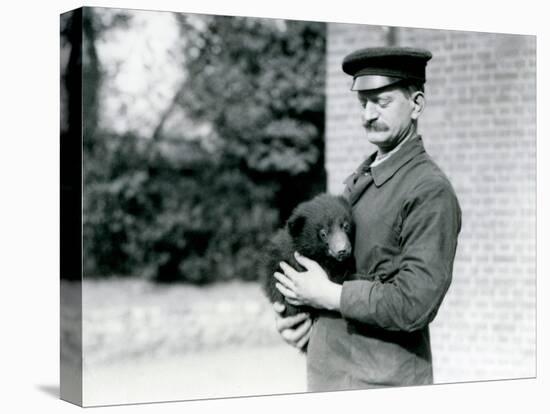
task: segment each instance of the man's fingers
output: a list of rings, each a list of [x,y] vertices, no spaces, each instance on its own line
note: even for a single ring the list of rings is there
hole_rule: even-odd
[[[281,314],[285,309],[286,308],[285,305],[279,302],[274,302],[273,305],[274,310],[279,314]]]
[[[287,342],[291,343],[296,346],[302,340],[306,334],[308,334],[311,328],[312,323],[310,318],[309,318],[294,330],[290,329],[285,330],[281,333],[283,337]]]
[[[287,288],[291,290],[295,290],[295,286],[294,282],[283,274],[279,272],[275,272],[273,275],[279,282]]]
[[[280,316],[276,316],[276,321],[277,329],[279,332],[296,327],[298,325],[309,319],[309,313],[301,313],[299,314],[284,318]]]
[[[305,303],[298,299],[296,299],[286,298],[286,301],[290,304],[294,306],[300,306],[305,304]]]
[[[280,264],[279,264],[284,273],[289,279],[293,280],[294,278],[298,273],[297,271],[285,262],[280,262]]]
[[[316,265],[317,265],[317,262],[302,255],[299,252],[295,251],[294,256],[298,263],[305,267],[308,271],[309,270]]]
[[[309,333],[310,330],[312,325],[312,321],[309,317],[306,321],[299,326],[297,328],[295,331],[297,336],[300,337],[300,338]]]
[[[275,285],[276,287],[282,295],[283,294],[287,299],[297,299],[295,292],[287,288],[280,283],[276,283]]]
[[[309,329],[302,338],[297,343],[297,347],[300,349],[304,348],[304,347],[308,342],[310,338],[311,332],[311,330]]]

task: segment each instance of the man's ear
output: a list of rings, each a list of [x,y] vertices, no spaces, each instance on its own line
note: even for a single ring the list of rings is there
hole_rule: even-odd
[[[416,120],[419,118],[423,111],[426,103],[425,100],[424,93],[420,91],[415,91],[412,95],[410,99],[411,99],[411,103],[413,110],[411,114],[411,119]]]
[[[287,223],[288,230],[291,236],[294,238],[298,237],[302,231],[305,225],[306,221],[306,217],[302,215],[298,214],[296,215],[292,215],[289,219]]]

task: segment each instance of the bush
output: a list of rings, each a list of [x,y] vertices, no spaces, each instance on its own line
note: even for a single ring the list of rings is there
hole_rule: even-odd
[[[84,264],[86,276],[139,275],[162,282],[183,281],[201,284],[218,280],[241,279],[254,281],[262,271],[258,250],[264,245],[278,224],[278,211],[268,204],[274,190],[255,183],[237,168],[225,165],[195,143],[183,141],[179,143],[148,142],[129,136],[121,138],[109,137],[103,143],[110,146],[111,159],[86,159],[91,165],[86,170],[89,177],[94,175],[94,181],[85,183],[84,206]],[[103,178],[98,174],[93,171],[103,171]]]

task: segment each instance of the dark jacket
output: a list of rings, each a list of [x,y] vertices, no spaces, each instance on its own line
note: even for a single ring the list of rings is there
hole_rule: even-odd
[[[347,179],[344,194],[352,202],[353,216],[356,226],[354,250],[358,274],[356,280],[344,282],[340,301],[341,313],[323,313],[314,324],[308,347],[308,390],[315,391],[406,385],[429,384],[433,382],[432,361],[428,325],[434,318],[451,282],[453,264],[461,222],[461,212],[454,190],[446,177],[425,151],[421,139],[418,135],[404,143],[402,147],[388,159],[370,170],[375,154],[370,157]]]

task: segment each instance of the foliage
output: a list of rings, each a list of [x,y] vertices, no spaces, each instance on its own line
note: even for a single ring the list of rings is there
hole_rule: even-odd
[[[225,167],[220,160],[205,151],[194,142],[147,142],[130,136],[120,138],[112,137],[105,140],[110,157],[96,164],[104,169],[102,178],[86,186],[84,219],[85,271],[86,275],[137,274],[165,282],[178,280],[199,283],[236,278],[247,280],[255,279],[261,268],[256,248],[265,244],[277,222],[277,214],[268,204],[270,193],[263,188],[255,184],[239,170]],[[88,177],[94,174],[93,167],[88,166]]]
[[[243,17],[203,16],[198,22],[188,16],[179,15],[183,34],[187,40],[185,48],[188,74],[185,93],[181,95],[180,103],[193,117],[211,123],[219,139],[219,149],[225,157],[264,185],[270,185],[277,196],[274,200],[275,206],[280,210],[282,219],[286,218],[296,204],[323,190],[326,180],[324,165],[325,46],[326,28],[325,23],[260,19]]]
[[[324,24],[212,16],[202,16],[198,25],[187,16],[179,15],[186,52],[186,82],[176,95],[177,103],[193,121],[211,126],[212,135],[199,140],[182,130],[179,139],[169,139],[158,131],[152,139],[130,135],[118,137],[95,128],[85,128],[84,169],[85,193],[83,203],[84,271],[86,276],[139,275],[163,282],[181,281],[201,283],[238,278],[252,281],[264,272],[259,253],[267,241],[297,203],[324,189],[325,179],[323,151],[324,115]],[[100,69],[85,68],[84,75],[92,74],[90,85],[96,84],[95,75]],[[87,65],[100,63],[90,58]],[[88,124],[94,126],[96,113]]]

